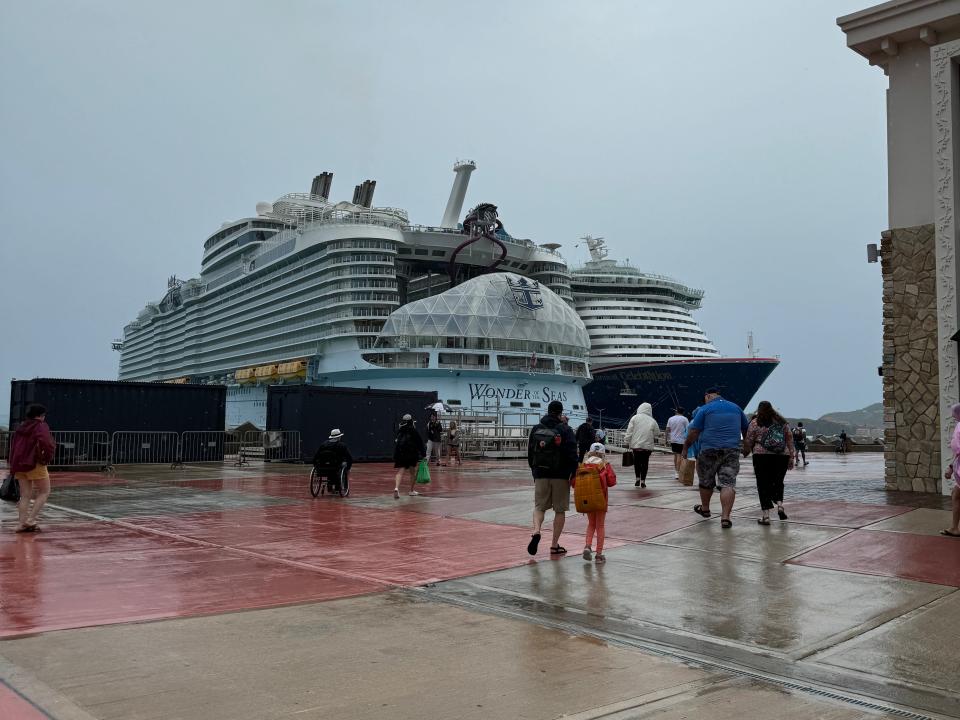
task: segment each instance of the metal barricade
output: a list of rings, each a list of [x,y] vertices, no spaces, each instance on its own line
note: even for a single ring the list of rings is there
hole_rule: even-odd
[[[302,462],[300,431],[266,430],[268,431],[249,431],[245,433],[241,444],[238,465],[246,464],[255,459],[261,460],[265,462]]]
[[[263,444],[264,462],[302,462],[300,431],[290,431],[268,430],[263,432]]]
[[[240,452],[240,433],[232,431],[184,431],[180,437],[180,463],[207,463],[231,461],[236,461]]]
[[[111,453],[113,464],[177,464],[180,459],[180,437],[177,432],[155,431],[118,431],[113,433],[112,440]]]
[[[238,451],[238,458],[236,462],[237,466],[247,464],[252,460],[263,460],[264,454],[263,435],[263,431],[248,431],[243,433]]]
[[[105,431],[67,431],[53,430],[52,435],[57,445],[53,460],[50,465],[56,467],[94,467],[102,469],[110,467],[112,463],[112,443],[109,433]]]

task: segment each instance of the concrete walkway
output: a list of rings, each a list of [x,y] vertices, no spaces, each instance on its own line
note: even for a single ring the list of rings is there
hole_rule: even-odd
[[[15,535],[13,507],[0,507],[0,718],[560,718],[733,717],[855,718],[883,716],[948,717],[960,716],[960,664],[956,663],[960,616],[960,542],[936,534],[949,520],[940,497],[883,493],[881,456],[858,454],[843,457],[812,455],[811,464],[788,475],[786,505],[790,520],[757,526],[758,500],[745,462],[732,530],[691,512],[698,493],[676,484],[668,458],[654,456],[647,490],[640,490],[623,469],[611,493],[606,566],[582,561],[584,518],[571,514],[562,541],[571,553],[563,559],[526,555],[533,487],[522,462],[479,463],[433,470],[433,481],[420,497],[392,498],[392,468],[380,464],[355,467],[350,498],[310,498],[304,466],[125,468],[115,474],[59,473],[41,534]]]

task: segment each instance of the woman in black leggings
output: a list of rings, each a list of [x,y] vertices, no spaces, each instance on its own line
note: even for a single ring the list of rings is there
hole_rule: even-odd
[[[742,450],[745,457],[753,453],[753,463],[762,511],[762,516],[757,522],[762,525],[770,525],[769,515],[775,504],[780,520],[787,520],[787,515],[783,507],[784,481],[786,472],[794,467],[795,451],[791,429],[785,420],[768,401],[761,401],[744,437]]]

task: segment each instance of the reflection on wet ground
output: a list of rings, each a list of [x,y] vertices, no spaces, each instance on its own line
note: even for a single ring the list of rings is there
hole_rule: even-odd
[[[117,473],[54,473],[54,492],[40,534],[16,535],[14,508],[0,506],[0,678],[0,711],[32,701],[41,717],[135,717],[150,709],[151,717],[267,717],[263,704],[242,698],[249,692],[247,632],[259,638],[277,661],[310,651],[302,632],[312,633],[369,679],[345,696],[312,696],[307,675],[270,710],[269,717],[430,717],[436,692],[462,717],[555,717],[610,707],[631,717],[696,711],[704,688],[748,705],[777,686],[731,679],[726,664],[813,687],[853,693],[943,716],[960,701],[956,630],[960,625],[960,542],[936,534],[949,523],[941,496],[883,492],[881,455],[811,456],[811,464],[788,474],[785,504],[790,518],[762,527],[750,466],[745,462],[731,530],[693,512],[699,493],[676,483],[668,456],[654,455],[647,489],[635,488],[626,468],[610,495],[605,566],[581,560],[585,519],[571,512],[562,537],[568,556],[550,556],[547,532],[535,559],[526,554],[533,496],[529,472],[522,462],[469,462],[460,468],[432,468],[432,481],[421,496],[392,498],[394,469],[385,465],[357,465],[349,498],[310,498],[304,466],[118,468]],[[466,663],[463,643],[497,667],[480,670],[479,684],[505,688],[501,699],[473,702],[456,663]],[[553,648],[575,636],[583,672],[606,678],[590,692],[567,692],[584,677],[567,666],[554,674]],[[862,711],[794,695],[781,714],[798,717],[864,717]],[[417,661],[434,669],[434,684],[404,683],[372,669],[382,662],[403,677],[415,646]],[[609,669],[616,665],[647,673],[642,692]],[[179,662],[199,662],[211,675],[181,675]],[[194,701],[220,710],[193,716],[182,704]],[[164,645],[164,656],[143,655],[143,643]],[[206,637],[207,651],[189,648],[193,636]],[[134,660],[144,670],[133,678],[122,669]],[[684,677],[680,660],[702,669]],[[667,647],[675,659],[651,658]],[[353,640],[370,633],[366,648]]]

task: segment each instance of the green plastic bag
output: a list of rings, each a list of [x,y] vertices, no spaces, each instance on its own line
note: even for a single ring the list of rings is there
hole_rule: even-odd
[[[418,484],[426,484],[430,483],[430,475],[427,459],[422,459],[419,463],[415,482]]]

